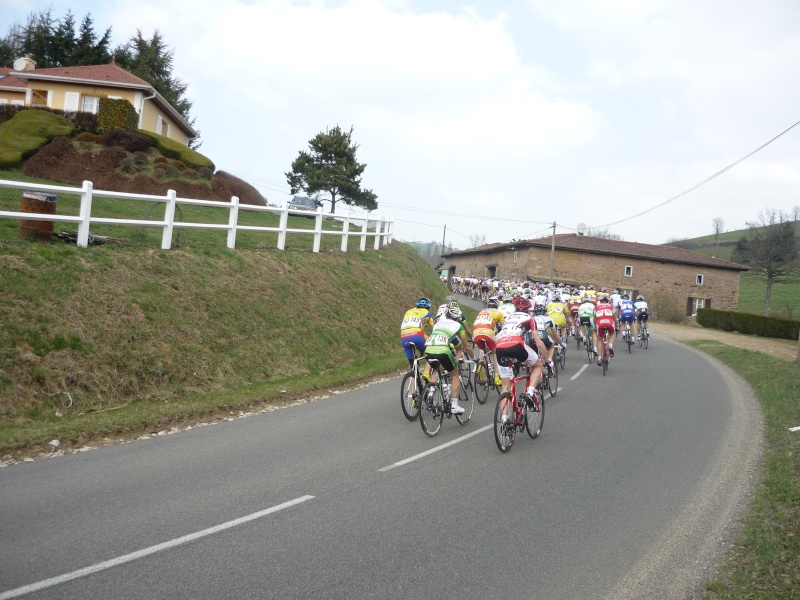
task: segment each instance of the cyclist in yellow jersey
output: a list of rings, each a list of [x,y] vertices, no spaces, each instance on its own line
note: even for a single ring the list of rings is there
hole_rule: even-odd
[[[400,340],[410,365],[413,369],[414,354],[412,348],[405,344],[412,343],[417,347],[420,352],[424,354],[427,340],[426,329],[430,332],[433,328],[434,322],[433,316],[430,311],[431,305],[429,298],[422,297],[418,300],[415,307],[406,312],[401,323]],[[429,372],[429,368],[426,367],[425,374],[427,379]]]
[[[557,298],[546,305],[546,313],[553,321],[555,325],[559,330],[559,334],[563,336],[564,331],[570,322],[569,312],[567,308],[561,300]]]
[[[496,333],[503,324],[505,320],[504,314],[498,310],[499,302],[497,298],[493,297],[488,300],[487,308],[481,311],[477,316],[473,326],[473,339],[476,345],[485,352],[494,352],[496,348]],[[499,363],[498,365],[496,354],[493,354],[495,379],[495,385],[501,385],[501,381],[499,375]]]

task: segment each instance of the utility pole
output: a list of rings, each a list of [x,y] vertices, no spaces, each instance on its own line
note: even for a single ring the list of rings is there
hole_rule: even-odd
[[[550,272],[549,283],[554,283],[554,266],[555,246],[555,242],[556,222],[554,222],[552,226],[553,229],[551,245],[551,259]]]
[[[446,227],[446,223],[444,226],[443,237],[440,260],[443,262],[443,258],[445,246]]]

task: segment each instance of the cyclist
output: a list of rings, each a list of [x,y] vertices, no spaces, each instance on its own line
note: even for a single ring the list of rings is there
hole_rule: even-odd
[[[634,303],[630,299],[629,295],[626,293],[621,296],[619,307],[620,323],[622,328],[627,322],[631,327],[631,336],[635,315]]]
[[[610,295],[610,300],[613,307],[615,318],[617,325],[619,325],[619,317],[620,313],[619,309],[619,305],[621,298],[619,290],[614,289]],[[617,326],[617,331],[619,331],[619,326]]]
[[[509,293],[505,293],[500,297],[501,301],[497,309],[507,318],[516,312],[516,308],[513,302],[513,296]]]
[[[591,297],[584,297],[583,301],[579,307],[578,314],[578,322],[583,336],[585,340],[594,339],[594,323],[595,303]],[[594,348],[594,353],[597,353],[596,342]]]
[[[611,303],[607,292],[600,292],[599,299],[595,311],[595,324],[596,330],[594,334],[595,350],[597,354],[598,339],[602,340],[608,331],[609,336],[609,343],[608,348],[610,357],[614,357],[613,344],[615,333],[615,325],[613,307]],[[598,356],[598,365],[602,364],[602,357]]]
[[[546,313],[552,320],[555,325],[558,329],[558,332],[563,338],[565,330],[567,331],[570,324],[570,319],[569,312],[563,301],[561,296],[556,296],[551,302],[546,305]]]
[[[547,313],[546,307],[541,305],[537,305],[533,308],[535,328],[546,349],[546,353],[547,365],[552,375],[553,365],[552,359],[555,351],[555,343],[565,345],[565,341],[560,335],[553,320]]]
[[[465,409],[459,405],[460,380],[458,370],[458,357],[464,350],[471,359],[473,353],[466,343],[466,334],[463,324],[464,318],[460,309],[450,304],[442,316],[436,323],[428,340],[425,353],[427,360],[438,360],[441,367],[451,375],[451,412],[457,415],[465,413]]]
[[[414,354],[412,348],[405,344],[412,343],[418,348],[420,352],[424,353],[426,345],[426,327],[429,331],[433,328],[434,322],[434,318],[430,311],[431,303],[428,298],[422,297],[417,300],[415,308],[408,310],[405,314],[401,323],[400,334],[400,340],[410,365],[413,369]],[[426,377],[428,372],[426,368]]]
[[[502,326],[505,320],[503,313],[498,310],[499,300],[493,297],[488,300],[487,308],[478,313],[473,325],[473,339],[475,344],[485,352],[489,351],[494,352],[496,348],[496,333]],[[497,362],[497,357],[493,353],[495,380],[495,385],[501,385],[499,373],[499,366]]]
[[[532,398],[536,387],[532,384],[541,381],[541,362],[539,358],[546,355],[546,349],[536,330],[532,316],[526,311],[531,307],[529,302],[528,307],[520,306],[524,309],[506,317],[504,325],[497,337],[497,346],[496,353],[500,368],[500,374],[502,382],[502,393],[508,392],[513,375],[513,368],[509,366],[502,366],[502,358],[514,358],[531,370],[526,391]],[[529,344],[529,340],[534,345]]]
[[[647,303],[642,295],[638,295],[634,304],[637,322],[637,340],[641,339],[642,321],[647,322],[649,318],[649,311]]]

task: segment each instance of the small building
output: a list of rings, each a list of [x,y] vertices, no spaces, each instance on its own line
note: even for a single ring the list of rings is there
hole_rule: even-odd
[[[590,285],[627,292],[633,297],[642,293],[655,311],[678,313],[682,316],[694,316],[698,308],[711,307],[727,310],[738,310],[740,274],[749,267],[671,246],[655,245],[598,238],[575,234],[563,234],[550,237],[486,245],[445,255],[443,266],[450,276],[454,275],[551,282],[575,285]]]
[[[167,137],[186,145],[199,134],[168,101],[147,82],[118,66],[113,58],[109,64],[101,65],[48,68],[36,69],[36,63],[30,57],[16,59],[13,69],[0,68],[0,103],[33,107],[44,107],[61,110],[97,113],[101,97],[127,99],[139,114],[139,128]]]

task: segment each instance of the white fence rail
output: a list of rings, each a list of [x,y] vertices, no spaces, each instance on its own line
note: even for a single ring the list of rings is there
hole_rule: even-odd
[[[227,231],[227,247],[233,249],[236,245],[237,231],[252,231],[278,234],[277,249],[285,250],[287,234],[314,235],[313,252],[319,252],[323,235],[341,236],[341,252],[347,252],[349,237],[360,237],[360,251],[366,251],[368,238],[372,238],[374,250],[390,243],[393,238],[393,219],[384,217],[354,218],[351,211],[343,215],[323,212],[320,206],[316,212],[268,206],[244,205],[248,211],[261,211],[279,214],[279,225],[275,227],[238,224],[240,203],[238,197],[233,196],[229,202],[180,198],[174,190],[169,190],[165,196],[94,190],[92,182],[84,181],[81,188],[40,184],[16,181],[0,180],[0,188],[10,188],[29,191],[76,194],[81,198],[77,216],[23,212],[0,211],[0,218],[26,220],[63,222],[77,224],[77,246],[88,247],[91,226],[95,224],[162,228],[161,249],[170,249],[175,228],[220,230]],[[150,202],[165,203],[164,220],[150,220],[91,217],[93,196]],[[220,208],[229,210],[228,224],[188,222],[175,221],[176,207],[182,205]],[[288,228],[288,214],[308,216],[314,215],[316,226],[312,229]],[[342,221],[342,230],[323,230],[323,220],[327,217]],[[351,221],[364,220],[360,230],[351,229]],[[374,231],[368,231],[370,222],[375,223]]]

